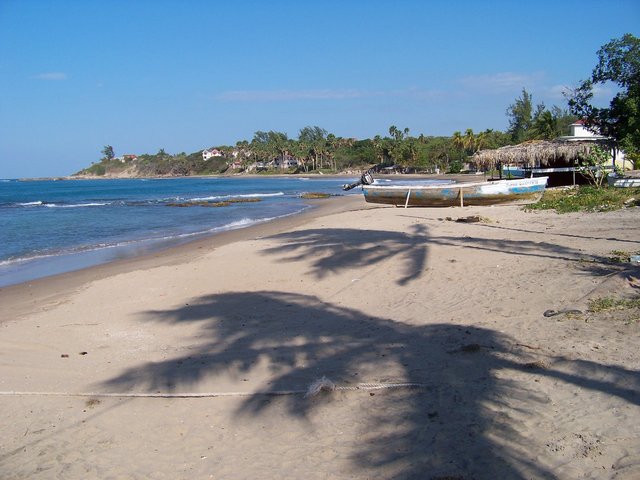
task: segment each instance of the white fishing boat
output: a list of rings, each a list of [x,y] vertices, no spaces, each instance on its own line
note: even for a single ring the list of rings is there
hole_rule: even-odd
[[[361,183],[365,200],[370,203],[388,204],[407,207],[439,207],[485,205],[512,204],[528,204],[537,202],[541,197],[545,189],[548,177],[490,181],[473,183],[430,184],[426,183],[397,184]]]

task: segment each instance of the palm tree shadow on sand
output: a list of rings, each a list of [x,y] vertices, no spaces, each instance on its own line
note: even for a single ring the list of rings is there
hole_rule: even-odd
[[[549,401],[545,396],[496,374],[507,369],[526,369],[528,358],[517,350],[513,339],[492,330],[448,324],[410,325],[326,303],[313,296],[271,291],[261,291],[202,296],[186,306],[172,310],[145,312],[148,321],[178,324],[199,323],[204,339],[186,355],[159,362],[141,364],[112,379],[106,385],[110,390],[154,391],[179,391],[203,379],[232,372],[242,376],[267,360],[271,374],[270,382],[258,390],[285,391],[303,389],[324,374],[339,385],[354,385],[360,382],[414,382],[426,387],[377,393],[375,412],[367,412],[368,419],[359,439],[354,439],[353,465],[362,471],[388,478],[503,478],[554,477],[551,473],[536,465],[526,455],[528,441],[508,415],[515,399],[524,410]],[[633,372],[619,371],[617,383],[593,383],[589,378],[540,370],[540,375],[556,376],[559,380],[637,401]],[[292,417],[307,418],[323,399],[306,398],[302,395],[287,395],[277,399]],[[264,395],[256,394],[238,400],[237,415],[266,416],[275,403],[264,401]],[[603,367],[591,365],[592,372]],[[362,416],[360,411],[353,413],[354,418]]]
[[[392,259],[398,264],[403,266],[404,274],[396,281],[400,285],[405,285],[418,278],[424,270],[428,253],[428,228],[422,224],[414,224],[409,227],[407,232],[392,232],[380,230],[361,230],[342,228],[307,229],[275,235],[268,238],[280,242],[277,246],[263,250],[265,254],[285,256],[283,261],[292,262],[312,259],[310,275],[320,279],[346,268],[368,266]]]

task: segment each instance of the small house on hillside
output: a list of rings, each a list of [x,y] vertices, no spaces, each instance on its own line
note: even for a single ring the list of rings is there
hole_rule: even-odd
[[[224,152],[223,151],[216,148],[211,148],[203,151],[202,154],[203,160],[205,161],[213,157],[220,157],[224,156]]]
[[[114,157],[114,160],[120,161],[122,163],[131,162],[137,160],[137,155],[133,154],[124,154],[124,155],[116,157]]]
[[[242,170],[243,168],[242,162],[239,160],[234,160],[228,164],[228,168],[231,170]]]

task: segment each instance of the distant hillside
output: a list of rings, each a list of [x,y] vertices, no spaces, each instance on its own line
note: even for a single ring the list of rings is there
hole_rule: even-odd
[[[214,157],[204,160],[200,151],[188,155],[184,153],[173,155],[161,151],[154,155],[145,154],[132,158],[122,158],[104,159],[72,175],[82,177],[125,178],[148,177],[177,176],[208,175],[224,173],[229,167],[231,160],[223,156],[219,157]]]

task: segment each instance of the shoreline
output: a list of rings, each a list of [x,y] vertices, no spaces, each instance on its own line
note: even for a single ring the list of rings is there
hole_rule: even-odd
[[[132,176],[77,176],[71,175],[65,176],[43,177],[34,177],[3,179],[2,180],[26,182],[47,181],[90,180],[115,180],[138,179],[178,179],[199,178],[203,179],[212,178],[292,178],[301,177],[324,178],[352,178],[357,179],[364,171],[350,173],[346,172],[325,174],[313,173],[299,173],[291,174],[279,173],[266,175],[256,174],[246,174],[242,173],[234,174],[221,174],[201,175],[179,176],[154,176],[150,177]],[[386,173],[379,173],[376,175],[385,178],[402,178],[448,180],[452,180],[460,182],[473,181],[471,178],[481,176],[486,178],[487,173],[479,174],[425,174],[408,174]]]
[[[117,259],[61,273],[46,276],[0,287],[0,303],[2,310],[10,316],[14,315],[35,297],[53,299],[59,298],[76,290],[86,284],[112,276],[139,270],[144,270],[182,262],[193,261],[207,252],[231,243],[268,235],[302,225],[310,220],[335,213],[362,208],[369,208],[360,195],[346,196],[306,201],[308,208],[298,213],[237,229],[222,231],[164,248],[125,258]]]
[[[0,289],[19,284],[31,282],[41,278],[54,277],[68,273],[120,261],[124,259],[142,257],[196,241],[200,238],[205,238],[225,233],[225,229],[220,231],[194,234],[194,239],[175,238],[141,240],[125,244],[74,252],[56,254],[18,260],[14,263],[0,266],[4,271],[0,279]],[[434,175],[388,174],[379,176],[385,179],[405,179],[445,180],[463,183],[477,180],[477,176],[461,175]],[[157,179],[212,178],[267,178],[263,175],[240,175],[236,176],[226,175],[183,177],[152,177]],[[54,179],[59,181],[70,180],[127,180],[124,178],[85,177],[79,178],[66,177]],[[330,175],[323,175],[313,174],[312,178],[321,179],[325,177],[351,179],[342,174]],[[300,176],[282,175],[270,175],[269,178],[300,178]],[[43,178],[19,180],[28,182],[47,181],[52,179]],[[307,205],[312,209],[317,207],[307,201]],[[304,211],[288,215],[297,215],[304,214]],[[337,197],[344,198],[349,195],[336,195]],[[258,225],[266,221],[257,221]],[[266,220],[267,223],[275,220]]]

